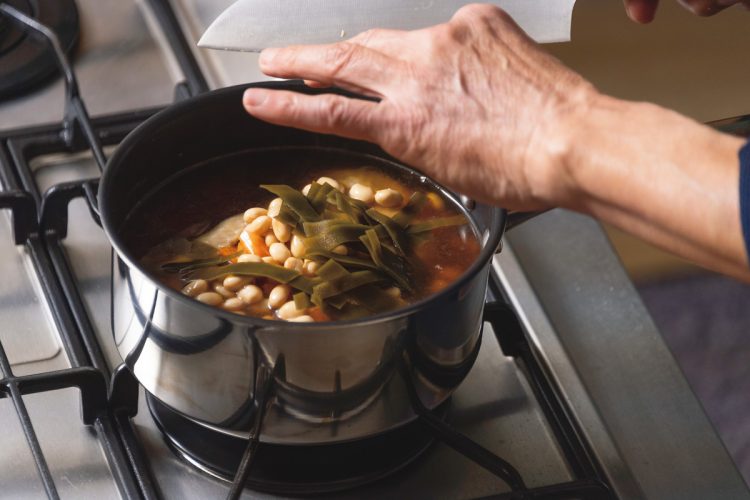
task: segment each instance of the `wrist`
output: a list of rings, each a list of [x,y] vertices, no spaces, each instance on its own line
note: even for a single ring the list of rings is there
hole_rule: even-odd
[[[562,121],[565,132],[555,170],[556,181],[559,185],[557,205],[569,209],[590,214],[598,201],[611,195],[602,192],[602,187],[617,189],[613,180],[622,175],[629,176],[631,167],[640,159],[633,149],[641,151],[653,147],[658,139],[655,135],[660,129],[658,111],[672,112],[648,103],[625,101],[594,91],[586,95],[581,104],[572,108]]]
[[[598,126],[591,122],[599,114],[597,110],[612,106],[614,99],[600,93],[591,85],[584,82],[557,102],[554,106],[550,106],[551,112],[541,121],[542,125],[537,128],[528,151],[531,178],[534,198],[544,205],[572,208],[579,204],[583,189],[577,167],[587,154],[592,151],[592,142],[597,141],[592,134],[599,131]]]

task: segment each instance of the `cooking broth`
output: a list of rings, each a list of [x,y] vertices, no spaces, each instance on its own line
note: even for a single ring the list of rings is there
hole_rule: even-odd
[[[481,250],[473,227],[452,202],[424,179],[374,157],[320,149],[287,149],[246,152],[191,169],[155,190],[134,208],[122,229],[126,243],[143,266],[165,284],[197,300],[242,315],[301,322],[322,321],[356,318],[398,308],[437,292],[456,280],[475,260]]]

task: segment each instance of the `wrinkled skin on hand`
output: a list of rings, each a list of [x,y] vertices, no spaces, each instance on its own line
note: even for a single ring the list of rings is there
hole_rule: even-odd
[[[375,142],[389,153],[449,187],[483,201],[515,209],[536,209],[562,204],[568,195],[562,162],[568,143],[565,125],[571,112],[580,113],[596,92],[591,85],[538,47],[504,11],[489,5],[470,5],[459,10],[449,23],[413,32],[371,30],[345,42],[321,46],[301,46],[263,51],[260,58],[262,72],[282,78],[303,78],[312,86],[335,86],[380,98],[378,103],[330,95],[306,96],[290,92],[249,89],[243,101],[248,112],[268,122]]]
[[[750,1],[746,0],[679,0],[677,1],[695,14],[702,16],[709,16],[714,15],[725,9],[734,5],[740,4],[750,8]],[[646,23],[651,22],[654,18],[659,4],[659,0],[624,0],[625,6],[629,16],[635,21],[642,23]]]

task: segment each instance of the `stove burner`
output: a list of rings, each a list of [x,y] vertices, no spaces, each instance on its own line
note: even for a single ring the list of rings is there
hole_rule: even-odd
[[[0,101],[30,92],[34,88],[56,74],[58,67],[54,52],[48,44],[31,36],[4,15],[0,13]],[[74,0],[1,0],[5,3],[51,28],[58,36],[63,49],[67,54],[72,50],[78,40],[79,28],[78,12]]]
[[[393,431],[367,439],[341,444],[306,446],[291,446],[260,443],[246,486],[253,490],[282,495],[304,495],[328,493],[348,489],[378,480],[404,468],[427,450],[434,441],[434,437],[419,423],[415,422]],[[209,429],[177,413],[151,396],[147,395],[148,406],[157,424],[162,431],[168,444],[181,456],[195,466],[216,477],[231,481],[239,465],[248,441]],[[441,418],[445,415],[448,402],[435,410]]]

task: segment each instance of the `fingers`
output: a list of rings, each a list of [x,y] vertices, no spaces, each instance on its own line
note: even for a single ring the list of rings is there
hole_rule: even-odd
[[[317,82],[323,85],[335,85],[350,89],[365,90],[380,94],[383,89],[396,83],[393,75],[398,75],[399,61],[380,52],[352,42],[341,42],[336,44],[312,46],[296,46],[280,49],[267,49],[262,52],[259,61],[261,69],[266,75],[282,78],[300,78]]]
[[[654,19],[658,6],[658,0],[624,0],[626,11],[628,15],[632,20],[642,24],[650,23]]]
[[[740,0],[679,0],[681,4],[691,11],[695,14],[701,16],[710,16],[716,14],[722,10],[735,4],[740,2]]]
[[[330,94],[312,96],[294,92],[252,88],[246,90],[243,96],[243,104],[247,112],[258,118],[278,125],[289,126],[326,134],[334,134],[354,139],[375,141],[379,111],[377,103]]]

